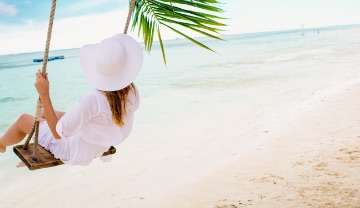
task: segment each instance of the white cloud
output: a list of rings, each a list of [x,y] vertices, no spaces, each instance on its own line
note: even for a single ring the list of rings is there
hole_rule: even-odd
[[[91,0],[93,1],[85,0],[82,0],[69,4],[65,10],[69,12],[80,12],[85,10],[92,9],[96,8],[107,3],[117,3],[125,5],[128,1],[124,0],[105,0],[97,1]]]
[[[128,12],[128,8],[124,8],[101,14],[76,17],[54,20],[50,50],[73,48],[78,48],[86,44],[96,43],[106,38],[119,33],[123,33],[124,27]],[[21,25],[0,25],[0,54],[8,54],[39,51],[45,50],[44,49],[46,38],[48,22],[46,21],[33,23],[33,21],[29,19],[30,20],[22,20],[27,24]],[[180,36],[162,27],[162,39],[173,39]],[[128,34],[140,41],[143,41],[137,37],[137,31],[133,32],[129,29]]]
[[[33,26],[35,24],[34,20],[30,19],[24,19],[23,21],[26,25],[27,26]]]
[[[62,19],[54,23],[52,45],[53,43],[53,48],[61,49],[59,48],[67,48],[80,47],[85,44],[94,43],[98,42],[105,38],[113,35],[118,33],[122,33],[127,10],[114,10],[116,11],[108,12],[103,14],[93,15],[89,15],[77,17]]]
[[[127,9],[124,9],[96,15],[89,15],[77,17],[61,19],[55,19],[54,21],[50,50],[62,49],[80,47],[85,44],[94,43],[98,42],[105,38],[109,37],[115,34],[123,32],[125,21],[127,14]],[[39,51],[43,51],[46,40],[47,30],[48,24],[47,20],[45,21],[33,23],[31,19],[22,21],[27,24],[19,25],[0,25],[0,54],[8,54]]]
[[[8,16],[14,16],[16,15],[18,10],[17,9],[14,5],[4,3],[0,1],[0,17],[1,15]]]

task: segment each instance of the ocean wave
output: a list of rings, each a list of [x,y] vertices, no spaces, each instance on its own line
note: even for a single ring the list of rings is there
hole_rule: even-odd
[[[27,98],[12,97],[3,97],[5,98],[0,98],[0,103],[12,102],[24,100]]]
[[[1,132],[4,131],[4,133],[6,129],[10,127],[9,126],[12,124],[10,123],[0,123],[0,136],[1,135],[3,134]]]
[[[17,68],[30,66],[39,65],[37,64],[31,63],[21,64],[18,63],[14,64],[0,64],[0,70],[3,69]]]
[[[266,60],[243,60],[245,61],[230,62],[226,62],[222,63],[212,64],[200,65],[199,68],[235,68],[241,65],[252,65],[261,64],[265,64],[267,63]]]

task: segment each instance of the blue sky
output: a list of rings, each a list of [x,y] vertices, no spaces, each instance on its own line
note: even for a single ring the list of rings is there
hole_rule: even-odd
[[[5,24],[24,24],[28,20],[37,21],[41,21],[45,20],[49,18],[49,9],[51,6],[51,0],[0,0],[0,23]],[[84,15],[104,13],[118,9],[127,7],[127,1],[125,0],[57,0],[56,18],[76,17]]]
[[[360,0],[303,0],[299,1],[283,0],[221,0],[227,3],[222,6],[226,12],[222,15],[229,18],[224,22],[229,25],[223,34],[230,34],[289,29],[297,29],[301,24],[305,24],[305,28],[349,24],[360,24]],[[128,0],[58,0],[52,42],[51,49],[56,49],[80,47],[84,44],[97,42],[114,34],[122,32],[124,23],[127,15],[128,4]],[[0,0],[0,54],[4,54],[37,51],[43,50],[47,29],[51,0]],[[179,37],[169,31],[162,32],[165,39],[171,39]],[[136,37],[135,33],[130,35]],[[196,33],[191,36],[198,36]]]

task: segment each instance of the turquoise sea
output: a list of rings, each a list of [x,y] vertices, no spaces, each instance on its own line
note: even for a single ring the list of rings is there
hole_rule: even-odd
[[[307,93],[312,90],[325,92],[330,87],[335,86],[337,82],[349,81],[359,78],[351,73],[359,70],[360,41],[359,37],[360,25],[351,25],[322,28],[307,29],[303,31],[295,30],[255,33],[223,36],[226,41],[216,41],[205,38],[198,39],[213,49],[216,53],[205,50],[185,40],[169,40],[164,42],[168,65],[166,67],[163,62],[161,52],[156,42],[150,55],[144,52],[145,56],[144,65],[136,83],[140,91],[141,101],[141,106],[136,115],[134,130],[137,136],[149,139],[146,135],[153,134],[162,129],[172,134],[180,130],[175,127],[184,122],[198,118],[208,122],[225,122],[217,120],[216,115],[224,113],[231,113],[231,109],[235,108],[244,109],[244,115],[251,109],[269,99],[276,99],[281,95],[286,94],[289,98],[288,104],[300,100],[308,100]],[[4,133],[22,112],[34,114],[37,96],[34,86],[35,74],[38,69],[42,67],[42,63],[33,63],[32,59],[43,57],[43,52],[6,55],[0,56],[0,134]],[[49,62],[47,70],[49,74],[53,103],[56,109],[66,111],[85,95],[88,91],[92,90],[82,74],[79,63],[79,49],[66,49],[68,50],[51,51],[50,56],[64,55],[66,59]],[[8,178],[11,172],[3,170],[13,168],[18,160],[9,147],[7,152],[0,156],[0,181]],[[298,94],[291,94],[293,90],[297,90]],[[310,87],[305,83],[314,83]]]

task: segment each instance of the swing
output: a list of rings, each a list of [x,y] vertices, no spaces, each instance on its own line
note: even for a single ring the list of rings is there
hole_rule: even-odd
[[[39,121],[36,119],[41,117],[42,103],[39,97],[37,103],[35,115],[35,122],[31,132],[28,136],[25,143],[22,145],[18,145],[13,147],[14,152],[30,170],[34,170],[51,167],[64,164],[61,160],[55,158],[54,155],[39,145],[38,143]],[[48,31],[45,52],[43,61],[42,74],[46,74],[46,68],[48,60],[49,47],[50,43],[53,23],[55,12],[56,4],[56,0],[52,0],[52,4],[49,23],[48,27]],[[130,17],[135,5],[135,1],[131,1],[130,8],[127,22],[125,28],[124,33],[126,35],[129,24]],[[112,145],[109,150],[103,153],[102,157],[116,153],[116,150]],[[30,141],[34,133],[35,133],[34,143],[30,143]]]

